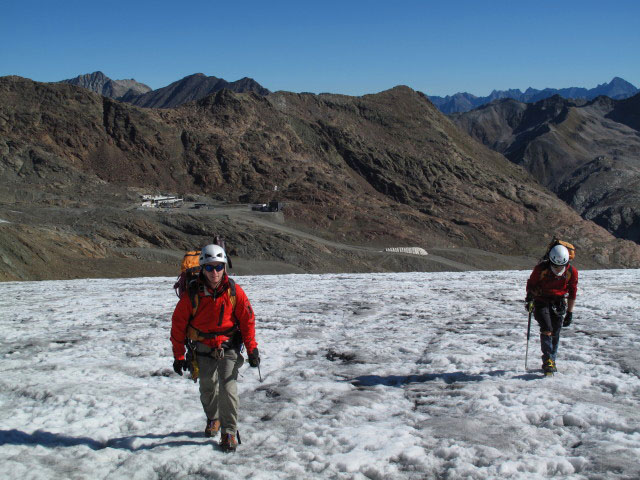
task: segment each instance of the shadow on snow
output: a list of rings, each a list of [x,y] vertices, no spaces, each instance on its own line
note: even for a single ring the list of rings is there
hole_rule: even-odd
[[[371,387],[380,385],[394,387],[401,387],[408,384],[417,383],[422,383],[440,380],[447,384],[470,382],[479,382],[491,377],[504,376],[507,372],[504,370],[497,370],[480,375],[472,375],[461,371],[435,374],[407,375],[408,376],[394,375],[387,376],[369,375],[360,376],[348,381],[357,387]],[[529,373],[512,377],[512,379],[529,380],[544,378],[544,375],[538,374]]]
[[[37,430],[30,434],[17,430],[0,430],[0,446],[7,445],[38,445],[51,448],[62,447],[85,446],[93,450],[101,450],[107,448],[112,448],[133,451],[142,451],[164,446],[171,447],[190,445],[212,445],[211,440],[204,441],[203,433],[186,431],[163,434],[136,435],[111,439],[104,442],[98,441],[88,437],[73,437],[62,434],[49,432],[41,430]],[[137,439],[162,439],[172,437],[203,438],[202,442],[187,440],[177,440],[136,446],[132,443]]]

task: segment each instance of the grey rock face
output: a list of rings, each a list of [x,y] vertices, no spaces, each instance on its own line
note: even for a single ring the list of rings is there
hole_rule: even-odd
[[[112,80],[101,72],[98,71],[90,74],[80,75],[72,79],[63,80],[59,83],[66,83],[82,87],[110,98],[118,99],[126,95],[139,95],[151,91],[151,88],[132,79],[118,80]]]
[[[594,221],[619,237],[640,243],[640,138],[640,94],[625,100],[613,100],[607,97],[599,97],[588,103],[583,104],[557,96],[531,104],[508,100],[497,101],[472,111],[451,116],[452,120],[462,129],[487,146],[503,154],[513,162],[523,166],[539,181],[553,191],[586,218]]]

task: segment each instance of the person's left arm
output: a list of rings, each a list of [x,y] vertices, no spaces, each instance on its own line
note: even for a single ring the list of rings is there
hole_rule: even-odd
[[[236,300],[235,313],[243,340],[245,346],[248,354],[251,354],[257,347],[257,343],[255,339],[255,315],[252,307],[245,293],[242,288],[236,285]]]
[[[575,303],[577,294],[578,278],[578,270],[571,266],[571,277],[568,283],[568,295],[567,312],[572,313]]]
[[[567,312],[566,313],[563,322],[563,327],[567,327],[571,325],[573,318],[573,311],[575,304],[577,294],[578,276],[578,272],[575,268],[571,267],[571,277],[569,281],[568,290]]]

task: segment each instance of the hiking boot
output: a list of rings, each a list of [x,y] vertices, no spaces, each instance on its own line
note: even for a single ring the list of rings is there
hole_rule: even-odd
[[[223,434],[220,442],[220,446],[223,451],[228,452],[235,452],[237,445],[237,441],[234,435],[229,433]]]
[[[543,362],[543,364],[542,368],[545,373],[553,373],[557,371],[557,369],[554,361],[550,358]]]
[[[211,437],[216,436],[220,429],[220,424],[219,420],[215,420],[209,419],[208,418],[206,427],[204,433],[206,438],[207,437]]]

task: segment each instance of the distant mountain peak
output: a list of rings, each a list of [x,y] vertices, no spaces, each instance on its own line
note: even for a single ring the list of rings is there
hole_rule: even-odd
[[[619,77],[614,77],[609,83],[610,86],[620,86],[636,88],[631,83]]]
[[[59,83],[68,83],[85,88],[111,98],[138,106],[150,108],[169,108],[201,99],[206,96],[224,89],[228,89],[237,93],[252,92],[264,96],[272,93],[253,79],[245,76],[239,80],[232,82],[213,76],[209,76],[200,72],[188,75],[164,87],[155,90],[132,79],[122,80],[112,80],[101,71],[97,71],[89,74],[80,75],[72,79],[63,80]]]
[[[172,108],[187,103],[200,100],[207,96],[225,89],[238,93],[251,92],[264,96],[270,94],[269,90],[263,87],[256,81],[248,77],[244,77],[239,80],[232,82],[213,76],[208,76],[202,73],[194,73],[161,88],[133,97],[127,97],[120,99],[137,106],[148,108]]]
[[[445,114],[456,113],[469,111],[501,98],[512,98],[523,103],[534,103],[540,100],[556,95],[566,99],[579,99],[589,101],[601,95],[607,96],[613,99],[622,99],[631,97],[640,91],[635,86],[623,79],[616,76],[608,83],[601,84],[591,89],[572,87],[559,89],[553,88],[547,88],[540,90],[528,87],[523,94],[519,89],[493,90],[489,96],[483,97],[477,97],[466,92],[459,92],[453,95],[443,97],[429,96],[430,101]],[[460,101],[464,97],[464,102]]]
[[[134,79],[117,80],[113,80],[107,76],[101,71],[95,71],[95,72],[77,76],[71,79],[63,80],[59,83],[66,83],[85,88],[110,98],[120,98],[126,95],[136,95],[146,93],[152,89],[144,84],[138,82]]]

